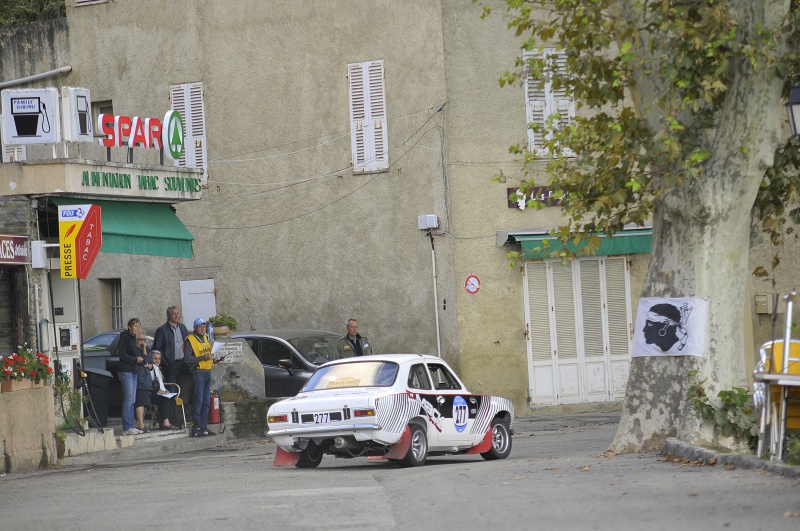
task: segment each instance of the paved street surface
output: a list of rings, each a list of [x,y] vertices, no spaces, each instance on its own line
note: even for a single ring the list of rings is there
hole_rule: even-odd
[[[679,463],[658,454],[603,456],[615,433],[618,414],[589,413],[518,420],[511,458],[491,463],[472,456],[434,457],[421,469],[401,469],[387,462],[325,457],[319,469],[272,468],[275,445],[261,440],[238,440],[215,449],[168,456],[155,460],[110,466],[70,467],[26,474],[0,476],[1,530],[66,529],[353,529],[376,530],[436,529],[448,530],[501,529],[714,530],[800,530],[800,481],[751,469]]]

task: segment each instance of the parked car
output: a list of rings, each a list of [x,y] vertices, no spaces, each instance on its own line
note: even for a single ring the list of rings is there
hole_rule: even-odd
[[[487,460],[506,458],[511,453],[514,415],[513,405],[505,398],[469,393],[447,363],[435,356],[414,354],[393,354],[350,358],[329,362],[315,372],[297,396],[273,404],[268,411],[268,434],[278,445],[274,465],[281,466],[293,464],[300,468],[318,467],[324,454],[340,457],[382,456],[403,466],[422,466],[429,455],[477,453]]]
[[[112,376],[108,393],[109,409],[112,413],[116,414],[120,411],[122,400],[121,384],[117,377],[117,369],[119,358],[113,355],[108,349],[114,340],[123,330],[119,329],[102,332],[90,338],[83,343],[83,365],[84,369],[97,369],[106,370],[110,372]],[[152,346],[154,338],[148,335],[147,338],[148,347]]]
[[[330,332],[306,329],[274,329],[270,330],[242,332],[232,334],[230,338],[245,340],[264,367],[265,389],[267,398],[279,398],[295,396],[319,366],[335,358],[337,346],[340,335]]]

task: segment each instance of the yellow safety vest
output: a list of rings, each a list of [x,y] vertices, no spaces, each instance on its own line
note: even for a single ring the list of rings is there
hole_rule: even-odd
[[[196,357],[202,357],[212,352],[212,346],[206,335],[204,336],[205,342],[200,342],[195,334],[190,334],[188,338]],[[213,366],[213,360],[203,360],[198,363],[198,370],[210,370]]]

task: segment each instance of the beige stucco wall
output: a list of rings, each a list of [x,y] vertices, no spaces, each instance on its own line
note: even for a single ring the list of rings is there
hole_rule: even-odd
[[[34,389],[29,389],[12,392],[0,392],[0,441],[3,445],[4,463],[0,470],[7,472],[23,472],[45,467],[56,462],[55,427],[55,412],[52,386],[45,386]]]
[[[165,0],[146,3],[113,2],[68,8],[68,24],[60,24],[55,39],[66,42],[56,57],[27,58],[1,77],[21,77],[68,63],[71,73],[41,83],[45,86],[79,86],[89,88],[94,101],[112,100],[115,115],[164,116],[171,84],[203,82],[209,166],[208,186],[201,201],[177,205],[178,215],[196,237],[193,260],[99,254],[89,278],[81,282],[85,338],[99,330],[109,309],[100,305],[98,279],[121,278],[124,319],[138,315],[149,331],[164,322],[164,308],[180,302],[180,280],[214,278],[218,310],[237,316],[242,328],[309,327],[343,331],[346,318],[357,317],[377,352],[436,352],[436,338],[430,241],[417,227],[417,216],[430,213],[445,218],[440,107],[446,102],[440,4],[426,0],[355,3],[347,0],[279,3],[210,1],[170,2]],[[349,114],[347,64],[372,59],[384,59],[391,169],[381,174],[353,175],[350,170]],[[457,327],[453,274],[453,242],[436,239],[439,300],[442,344],[444,356],[458,366]],[[97,146],[81,146],[81,157],[105,159],[105,150]],[[154,153],[135,149],[135,162],[153,163]],[[114,148],[112,159],[124,161],[125,149]]]

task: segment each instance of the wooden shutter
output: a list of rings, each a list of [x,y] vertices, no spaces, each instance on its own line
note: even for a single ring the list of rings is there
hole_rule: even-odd
[[[548,286],[545,262],[527,262],[526,267],[529,311],[530,312],[529,333],[531,345],[531,353],[533,361],[552,361],[551,328],[549,311]]]
[[[574,101],[568,97],[564,89],[554,89],[552,82],[546,79],[543,87],[537,87],[537,80],[528,72],[525,77],[526,107],[526,116],[529,124],[533,123],[543,125],[549,116],[559,113],[558,128],[568,126],[575,117],[575,108]],[[543,50],[542,54],[545,59],[554,61],[554,69],[559,73],[566,73],[566,55],[558,52],[554,49],[550,48]],[[529,126],[528,131],[529,150],[540,156],[547,156],[547,151],[543,148],[542,133],[533,132]],[[539,55],[538,53],[525,52],[524,59],[528,60]]]
[[[172,108],[180,113],[184,120],[185,136],[185,148],[183,156],[175,162],[175,166],[199,168],[203,170],[202,182],[206,182],[208,176],[206,134],[202,82],[190,83],[170,86],[170,92]]]
[[[371,172],[382,171],[388,168],[388,141],[386,119],[384,65],[382,60],[348,64],[348,78],[350,97],[352,163],[355,172]]]

